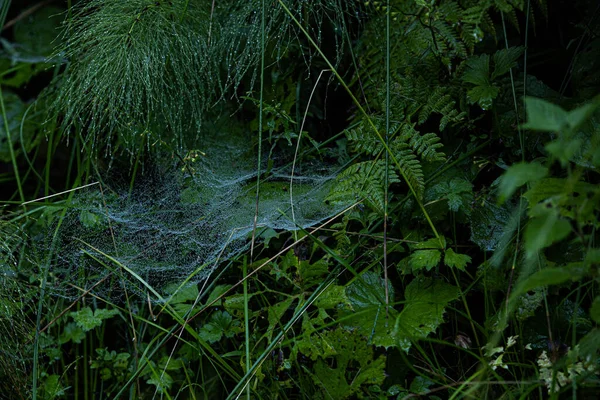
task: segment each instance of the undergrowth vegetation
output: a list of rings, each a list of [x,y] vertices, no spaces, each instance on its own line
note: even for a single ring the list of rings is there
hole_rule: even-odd
[[[596,398],[600,392],[600,245],[600,9],[596,1],[512,0],[222,0],[30,0],[2,3],[0,11],[0,202],[0,399],[174,399],[179,398],[442,399]]]

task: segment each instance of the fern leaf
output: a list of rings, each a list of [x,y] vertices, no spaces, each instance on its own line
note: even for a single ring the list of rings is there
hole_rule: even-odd
[[[424,177],[421,164],[411,149],[406,148],[397,152],[396,157],[400,166],[409,182],[415,191],[419,199],[422,198],[425,186]]]
[[[336,183],[327,199],[334,202],[339,201],[346,201],[349,197],[358,200],[364,200],[369,207],[378,213],[382,215],[384,210],[385,198],[385,172],[386,166],[383,160],[370,160],[358,163],[349,167],[338,176]],[[391,165],[388,171],[388,184],[399,182],[398,176]]]
[[[436,161],[445,161],[445,154],[437,150],[444,146],[440,143],[440,138],[434,133],[429,133],[422,135],[415,129],[413,125],[405,123],[400,129],[399,136],[394,140],[392,145],[395,149],[399,149],[403,150],[406,146],[411,149],[414,154],[427,161],[433,162]]]

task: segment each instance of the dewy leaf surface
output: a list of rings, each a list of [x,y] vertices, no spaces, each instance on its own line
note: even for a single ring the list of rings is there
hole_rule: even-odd
[[[410,349],[413,341],[426,337],[431,333],[435,331],[439,325],[443,322],[443,315],[445,311],[445,307],[452,301],[458,298],[459,292],[456,286],[449,285],[441,281],[429,278],[419,277],[414,280],[406,287],[404,308],[397,317],[393,333],[397,341],[398,347],[407,353]]]
[[[395,345],[392,335],[393,325],[394,318],[399,314],[391,305],[388,309],[389,320],[386,317],[386,309],[384,287],[384,280],[376,274],[372,272],[366,272],[358,279],[346,288],[346,295],[348,299],[350,307],[342,311],[342,315],[349,317],[347,325],[356,327],[360,333],[368,338],[369,343],[379,346],[389,347]],[[388,285],[390,303],[393,303],[395,294],[393,287]]]

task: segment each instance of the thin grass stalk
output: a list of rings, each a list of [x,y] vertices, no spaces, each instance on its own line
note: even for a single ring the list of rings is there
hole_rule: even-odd
[[[293,181],[298,154],[301,142],[302,133],[312,99],[317,87],[320,80],[324,72],[328,72],[330,70],[322,70],[319,75],[314,85],[310,95],[306,106],[305,111],[300,128],[297,142],[294,155],[290,177],[289,191],[290,197],[290,205],[292,221],[294,224],[296,223],[294,207],[293,196]],[[298,230],[294,230],[294,240],[298,241],[297,231]]]
[[[389,300],[388,277],[387,237],[388,233],[389,182],[389,153],[385,152],[385,157],[384,194],[384,207],[383,248],[384,278],[386,313],[386,320],[389,316]],[[389,147],[390,115],[390,84],[391,80],[390,75],[390,17],[391,13],[390,0],[387,0],[386,13],[386,97],[385,114],[386,124],[385,139],[386,147]]]
[[[249,310],[248,283],[248,279],[244,279],[243,285],[244,307],[244,319],[245,341],[246,368],[245,373],[248,373],[251,367],[250,350],[249,318]],[[244,257],[243,264],[243,276],[246,277],[247,275],[247,259],[248,258]],[[248,385],[247,389],[246,394],[247,399],[250,400],[250,388]]]
[[[265,31],[265,22],[266,18],[265,13],[265,0],[262,0],[261,5],[261,68],[260,77],[259,110],[258,133],[258,148],[257,167],[256,190],[255,210],[251,242],[250,257],[251,262],[253,261],[253,257],[255,244],[257,223],[259,210],[260,188],[261,169],[262,157],[262,142],[263,120],[264,81],[265,65],[265,48],[266,44]]]
[[[23,190],[19,171],[15,153],[13,147],[13,145],[5,107],[1,85],[0,86],[0,104],[3,121],[7,139],[7,143],[10,155],[17,186],[21,202],[25,201],[24,193]]]

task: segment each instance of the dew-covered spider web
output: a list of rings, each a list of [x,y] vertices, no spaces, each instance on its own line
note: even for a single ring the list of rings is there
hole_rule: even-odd
[[[55,294],[73,298],[91,289],[91,293],[122,301],[125,287],[129,295],[133,293],[147,297],[149,292],[153,301],[161,300],[146,286],[167,297],[166,286],[185,282],[193,284],[205,281],[216,268],[248,248],[253,228],[256,203],[256,152],[247,139],[247,135],[224,131],[204,138],[204,151],[190,151],[184,159],[185,163],[174,161],[167,167],[147,167],[131,188],[126,184],[120,185],[109,179],[79,191],[68,205],[68,211],[58,229],[58,234],[53,246],[55,256],[50,266],[50,288]],[[291,169],[290,157],[277,156],[275,151],[268,157],[262,170],[257,228],[258,242],[264,234],[310,227],[336,214],[343,205],[324,201],[340,165],[328,165],[316,157],[296,163],[293,180],[294,221],[290,208],[291,202],[289,189]]]

